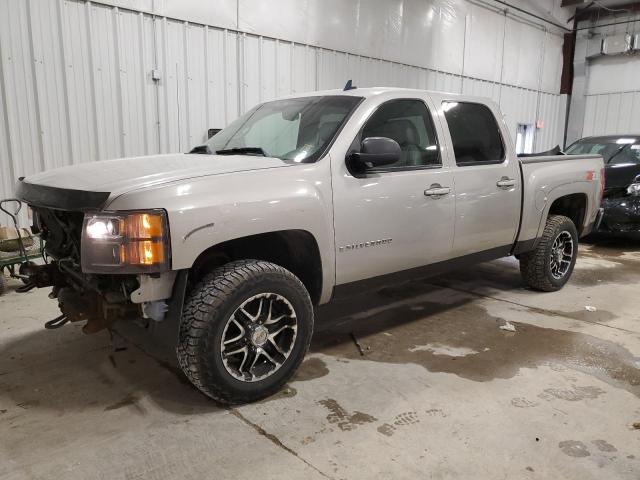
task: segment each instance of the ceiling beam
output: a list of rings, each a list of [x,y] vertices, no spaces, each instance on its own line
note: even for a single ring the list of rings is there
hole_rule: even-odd
[[[576,16],[578,20],[587,20],[591,18],[591,16],[597,14],[597,18],[600,19],[611,16],[618,15],[624,15],[630,13],[635,13],[640,12],[640,1],[633,2],[621,3],[613,5],[606,5],[607,8],[600,7],[594,2],[588,2],[594,4],[589,8],[582,9],[578,8],[576,10]],[[578,0],[563,0],[563,7],[565,2],[573,2]],[[629,12],[619,11],[615,10],[626,10]]]

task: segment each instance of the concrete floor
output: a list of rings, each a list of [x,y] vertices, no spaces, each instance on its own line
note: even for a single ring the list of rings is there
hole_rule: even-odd
[[[205,398],[176,373],[134,348],[113,354],[106,332],[84,337],[76,325],[46,332],[41,324],[58,314],[46,291],[0,296],[0,479],[45,478],[85,479],[102,478],[188,479],[299,478],[312,479],[431,478],[568,478],[585,479],[640,478],[640,431],[631,426],[640,420],[640,242],[605,240],[583,246],[572,281],[559,293],[541,294],[523,289],[514,259],[496,261],[453,274],[393,288],[322,309],[317,316],[315,341],[298,375],[281,394],[260,403],[225,410]],[[507,320],[516,325],[516,333],[498,329]],[[361,356],[350,334],[354,334],[364,350]],[[596,312],[585,311],[586,305],[596,306]]]

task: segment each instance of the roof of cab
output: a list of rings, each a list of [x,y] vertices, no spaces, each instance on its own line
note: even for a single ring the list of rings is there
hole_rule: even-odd
[[[381,95],[387,96],[391,96],[395,93],[401,93],[405,94],[413,92],[417,94],[429,94],[435,102],[439,102],[454,99],[457,101],[466,101],[485,104],[496,103],[491,98],[439,91],[406,88],[386,87],[356,87],[348,90],[336,89],[308,92],[303,92],[281,97],[281,99],[299,98],[303,97],[316,96],[338,95],[345,96],[352,96],[370,98]]]
[[[366,98],[388,93],[400,93],[415,92],[417,93],[460,98],[478,98],[455,93],[417,89],[389,87],[366,87],[362,88],[358,87],[353,88],[348,90],[336,89],[308,92],[293,94],[280,98],[291,98],[311,96],[339,95],[365,97]]]
[[[577,141],[581,141],[597,143],[608,143],[616,141],[620,139],[633,139],[636,141],[640,141],[640,134],[629,134],[607,135],[603,135],[584,137]]]

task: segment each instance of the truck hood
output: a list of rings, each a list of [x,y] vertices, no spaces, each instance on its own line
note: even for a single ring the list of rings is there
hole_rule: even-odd
[[[113,198],[131,191],[187,179],[199,177],[289,166],[292,165],[277,158],[241,155],[164,154],[99,161],[64,167],[29,176],[19,183],[18,192],[27,203],[66,209],[62,204],[53,205],[56,196],[65,195],[83,204],[75,206],[79,209],[100,208],[97,203],[105,203],[108,198]],[[64,203],[71,203],[68,198]]]

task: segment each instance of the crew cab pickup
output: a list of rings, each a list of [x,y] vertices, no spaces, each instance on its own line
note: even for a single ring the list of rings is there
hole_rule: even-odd
[[[189,154],[154,155],[81,164],[33,175],[18,182],[17,195],[34,209],[34,227],[45,239],[50,263],[29,268],[29,282],[38,287],[53,287],[51,298],[57,298],[62,315],[47,324],[50,329],[71,321],[86,321],[86,333],[112,327],[115,321],[174,322],[178,363],[194,385],[211,398],[226,403],[249,402],[275,393],[290,378],[303,359],[313,332],[314,306],[383,285],[424,277],[452,268],[512,255],[518,257],[524,282],[532,289],[551,292],[562,287],[571,275],[578,251],[578,238],[590,232],[598,221],[604,184],[603,159],[595,154],[517,158],[499,107],[488,99],[407,89],[358,88],[293,96],[257,105]]]

